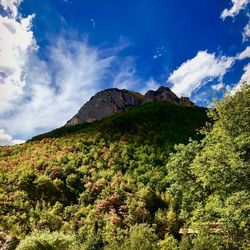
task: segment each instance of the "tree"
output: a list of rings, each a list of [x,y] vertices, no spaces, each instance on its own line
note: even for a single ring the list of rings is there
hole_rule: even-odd
[[[123,249],[138,250],[152,250],[157,249],[157,245],[156,243],[158,239],[156,234],[155,233],[153,228],[146,224],[137,224],[133,226],[131,226],[129,236],[125,241]]]
[[[171,184],[170,190],[175,198],[181,217],[187,225],[193,222],[198,222],[202,223],[211,220],[222,224],[223,232],[226,236],[228,247],[235,248],[249,244],[250,234],[250,223],[247,214],[250,208],[250,183],[249,179],[250,175],[250,100],[250,85],[243,85],[241,89],[233,95],[226,94],[221,102],[215,102],[215,108],[210,110],[210,118],[214,121],[202,131],[204,137],[200,142],[192,141],[187,146],[181,145],[176,148],[176,154],[172,154],[168,163],[169,173],[169,180]]]

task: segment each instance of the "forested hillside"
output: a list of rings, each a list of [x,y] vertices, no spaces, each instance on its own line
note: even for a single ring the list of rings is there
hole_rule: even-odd
[[[125,112],[93,123],[60,128],[49,133],[35,137],[27,143],[11,147],[0,147],[0,240],[4,242],[7,237],[17,237],[13,244],[20,250],[47,249],[164,249],[249,249],[250,199],[249,191],[250,125],[250,88],[247,84],[233,96],[225,96],[222,101],[215,103],[215,109],[208,110],[197,107],[183,107],[164,102],[148,103]]]

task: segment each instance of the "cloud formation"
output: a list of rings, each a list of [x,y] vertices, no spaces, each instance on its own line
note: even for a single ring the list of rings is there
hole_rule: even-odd
[[[219,83],[217,84],[211,85],[211,87],[214,91],[218,91],[222,90],[225,86],[223,83]]]
[[[243,42],[249,41],[248,40],[250,36],[250,20],[246,26],[245,26],[242,34],[243,38]]]
[[[158,46],[155,50],[155,52],[153,56],[153,58],[154,60],[165,55],[167,51],[165,47],[163,46],[159,47]]]
[[[245,65],[243,69],[243,73],[240,80],[239,81],[232,89],[232,93],[233,93],[238,90],[243,83],[250,84],[250,63],[249,63]],[[236,59],[239,60],[244,60],[250,58],[250,46],[247,46],[245,50],[240,53],[236,55]]]
[[[26,141],[20,140],[15,140],[8,134],[3,130],[5,129],[0,129],[0,146],[12,145],[24,143]]]
[[[179,95],[179,96],[184,95],[190,97],[193,92],[198,89],[204,84],[210,81],[218,78],[221,80],[227,71],[233,64],[235,60],[233,57],[229,57],[223,56],[216,57],[215,54],[211,54],[206,51],[199,51],[195,57],[186,61],[177,69],[171,74],[168,80],[172,85],[172,91]]]
[[[115,66],[112,71],[113,78],[112,83],[113,87],[121,89],[134,89],[143,82],[141,78],[137,76],[136,71],[136,66],[132,57],[128,57],[126,58],[118,58],[114,64]]]
[[[25,18],[21,17],[17,11],[19,1],[1,1],[2,6],[6,12],[6,16],[0,16],[0,90],[0,126],[3,140],[1,144],[9,142],[11,144],[19,141],[14,140],[9,134],[15,137],[21,135],[25,139],[42,132],[62,125],[76,113],[82,104],[86,101],[98,90],[110,67],[111,62],[115,59],[115,51],[109,50],[101,50],[89,46],[86,40],[73,38],[68,35],[58,37],[47,49],[47,57],[45,61],[38,57],[36,40],[32,31],[32,21],[35,16],[29,16]]]
[[[245,64],[243,71],[244,69],[244,72],[241,77],[240,81],[232,88],[231,88],[230,92],[233,94],[240,89],[240,88],[243,83],[248,84],[250,84],[250,64],[249,62],[246,66]]]
[[[249,84],[250,84],[250,63],[248,63],[248,64],[244,66],[244,72],[242,76],[240,81],[241,83],[246,82]]]
[[[151,77],[144,85],[144,86],[140,91],[140,93],[144,94],[149,90],[157,90],[160,86],[161,85],[157,82]]]
[[[226,9],[222,12],[221,17],[223,20],[227,17],[234,17],[240,13],[240,11],[241,11],[247,8],[250,2],[250,0],[231,0],[233,5],[232,5],[231,9]],[[243,69],[244,73],[242,74],[241,78],[237,84],[231,89],[231,92],[234,93],[239,89],[243,82],[244,83],[250,84],[250,63],[249,63],[245,65]],[[243,60],[249,58],[250,56],[250,46],[248,46],[244,51],[235,56],[235,59],[239,60]],[[246,42],[250,36],[250,21],[248,21],[242,33],[243,38],[243,42]],[[245,13],[249,20],[250,14],[249,11]]]
[[[72,41],[66,41],[63,37],[57,41],[54,47],[49,47],[49,52],[50,56],[47,62],[42,61],[34,55],[30,59],[30,64],[28,68],[24,90],[21,102],[14,106],[15,110],[13,116],[8,116],[8,121],[1,116],[0,123],[4,128],[8,128],[11,134],[21,134],[27,138],[42,131],[47,130],[64,125],[67,120],[77,112],[81,105],[89,99],[98,89],[104,75],[112,60],[112,56],[108,57],[102,58],[98,51],[87,46],[86,42]]]
[[[11,14],[4,17],[0,15],[0,59],[0,91],[1,95],[0,102],[0,113],[4,112],[9,111],[13,102],[19,98],[22,94],[25,83],[25,74],[23,74],[24,69],[28,61],[30,53],[33,53],[36,49],[36,43],[34,39],[33,34],[31,30],[33,16],[29,16],[25,18],[19,17],[18,19],[13,17],[16,15],[16,4],[11,5],[11,1],[6,1],[7,5],[5,5],[5,8],[12,9]]]
[[[38,55],[39,49],[36,40],[32,31],[32,22],[35,17],[33,15],[23,18],[18,12],[18,4],[21,1],[12,1],[12,6],[9,1],[4,8],[9,14],[0,17],[0,44],[1,50],[0,54],[1,58],[0,67],[0,128],[5,139],[4,143],[12,144],[19,141],[12,139],[12,136],[24,139],[27,139],[35,135],[64,125],[78,110],[89,98],[103,87],[103,82],[107,85],[106,78],[111,79],[110,83],[110,87],[126,88],[134,88],[143,82],[141,78],[136,75],[136,67],[133,58],[129,57],[120,58],[117,54],[128,45],[121,41],[117,47],[109,48],[99,48],[90,46],[86,39],[73,36],[70,32],[54,39],[50,41],[50,45],[42,49],[45,54],[45,59],[41,59]]]
[[[226,17],[234,17],[238,15],[242,10],[245,10],[250,2],[250,0],[231,0],[232,4],[232,6],[230,9],[226,9],[221,13],[221,17],[224,21]],[[250,21],[248,21],[247,25],[244,28],[243,33],[242,31],[243,42],[246,42],[250,36]],[[249,11],[245,13],[248,18],[249,19],[250,15]]]
[[[238,60],[242,60],[246,59],[250,57],[250,46],[247,46],[245,50],[238,54],[236,57]]]
[[[232,3],[232,7],[230,9],[226,9],[221,13],[221,17],[223,20],[227,17],[234,17],[240,13],[240,11],[245,9],[250,1],[248,0],[231,0]]]
[[[13,17],[17,17],[18,13],[18,8],[22,1],[23,0],[0,0],[0,4],[8,15]]]

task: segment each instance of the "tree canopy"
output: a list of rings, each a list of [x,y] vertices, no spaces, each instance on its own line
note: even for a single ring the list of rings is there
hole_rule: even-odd
[[[183,108],[164,103],[147,104],[124,113],[92,124],[60,129],[40,136],[22,145],[0,148],[0,230],[2,237],[15,236],[21,241],[17,249],[37,249],[46,246],[50,249],[183,249],[250,249],[250,227],[250,168],[249,164],[250,150],[250,85],[245,85],[235,94],[228,94],[220,101],[215,101],[214,107],[208,110],[209,120],[205,114],[205,109],[197,108]]]

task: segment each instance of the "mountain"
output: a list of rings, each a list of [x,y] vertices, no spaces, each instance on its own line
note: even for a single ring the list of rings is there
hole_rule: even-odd
[[[115,114],[123,112],[133,107],[138,106],[144,104],[148,102],[159,101],[166,101],[173,104],[177,105],[190,107],[195,105],[186,97],[177,97],[169,88],[161,86],[157,91],[149,90],[145,95],[135,92],[122,89],[122,90],[115,88],[109,89],[99,92],[94,96],[85,104],[81,108],[78,113],[69,120],[66,125],[71,125],[82,124],[86,122],[91,122],[102,119],[102,118],[111,116]]]
[[[154,101],[130,108],[129,110],[89,123],[78,124],[70,126],[64,126],[47,133],[33,137],[31,141],[37,141],[45,138],[70,137],[84,135],[94,135],[98,134],[102,137],[112,140],[120,140],[121,136],[125,141],[146,141],[150,144],[154,144],[158,146],[166,144],[165,145],[173,147],[175,144],[182,143],[186,143],[190,137],[195,138],[200,138],[196,133],[199,128],[203,127],[208,120],[206,108],[194,106],[192,107],[186,107],[162,101]]]
[[[35,137],[26,143],[9,147],[0,147],[0,249],[4,249],[12,241],[16,246],[21,239],[21,244],[18,250],[41,249],[70,249],[66,247],[50,247],[61,242],[72,245],[74,241],[83,246],[75,249],[120,249],[112,246],[121,239],[128,239],[130,230],[153,230],[153,225],[157,225],[155,240],[160,241],[166,233],[177,235],[181,225],[177,208],[172,211],[175,205],[166,192],[170,185],[167,165],[170,155],[175,151],[175,144],[187,144],[190,138],[200,140],[204,135],[197,134],[197,130],[203,127],[208,120],[205,108],[194,106],[189,107],[183,106],[182,101],[166,88],[155,91],[151,91],[144,95],[124,90],[106,90],[97,94],[90,101],[83,109],[99,111],[81,117],[85,119],[95,116],[98,120],[88,123],[62,127],[47,133]],[[102,104],[113,104],[115,115],[100,119]],[[90,107],[93,103],[100,104],[97,108]],[[142,231],[143,235],[148,235],[147,231]],[[135,249],[128,247],[123,249]]]

